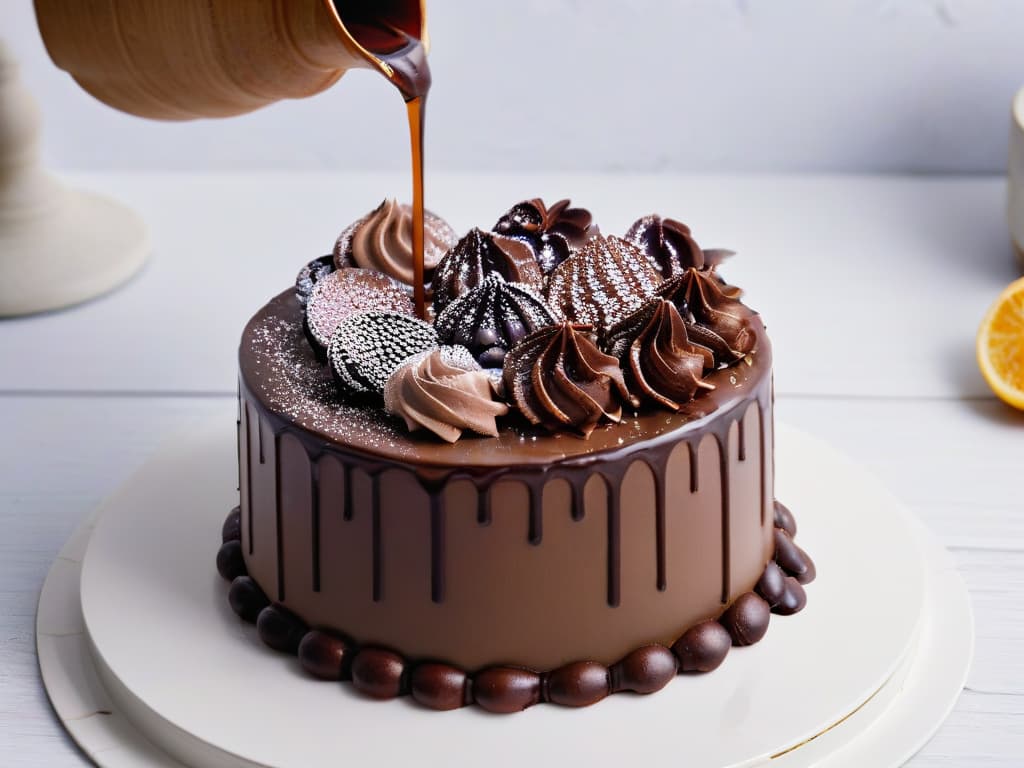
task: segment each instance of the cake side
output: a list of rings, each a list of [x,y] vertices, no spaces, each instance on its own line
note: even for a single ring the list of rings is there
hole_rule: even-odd
[[[770,344],[757,320],[757,353],[749,362],[710,375],[716,389],[701,398],[702,415],[648,412],[596,430],[588,440],[503,429],[499,439],[462,440],[454,444],[386,438],[386,425],[368,431],[358,408],[349,417],[327,396],[317,409],[317,387],[302,386],[306,402],[278,399],[295,385],[282,379],[313,376],[320,368],[302,338],[300,307],[284,293],[254,317],[242,339],[239,438],[243,551],[248,572],[270,597],[310,625],[340,631],[360,643],[394,648],[408,658],[441,660],[471,671],[497,662],[545,671],[582,658],[609,665],[647,642],[669,645],[692,625],[719,615],[736,597],[754,588],[773,552]],[[268,355],[263,331],[274,327],[279,346]],[[479,445],[488,445],[486,464],[471,463]]]
[[[687,225],[654,214],[642,217],[621,237],[602,235],[587,210],[534,198],[513,206],[489,232],[474,228],[460,239],[444,228],[447,250],[427,277],[430,304],[413,306],[406,272],[384,269],[410,262],[407,215],[391,200],[345,229],[332,254],[312,260],[298,273],[295,288],[272,299],[247,325],[240,345],[238,436],[240,505],[226,521],[217,569],[230,582],[229,603],[269,647],[297,655],[304,669],[323,680],[351,679],[357,690],[377,699],[408,694],[434,710],[475,704],[494,712],[515,712],[542,701],[581,707],[618,691],[655,692],[678,672],[709,672],[722,663],[730,646],[756,644],[766,633],[771,613],[787,615],[803,609],[815,566],[792,539],[797,529],[787,509],[774,500],[772,351],[763,324],[718,270],[731,251],[698,247]]]

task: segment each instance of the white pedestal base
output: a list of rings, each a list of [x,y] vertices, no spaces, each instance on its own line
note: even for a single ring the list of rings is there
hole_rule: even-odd
[[[74,305],[114,289],[139,269],[149,249],[146,229],[140,218],[121,204],[89,192],[67,189],[43,169],[39,159],[38,144],[41,120],[34,100],[18,79],[16,63],[0,39],[0,317],[29,314]]]
[[[378,703],[362,699],[349,688],[303,677],[295,660],[267,650],[226,605],[226,588],[212,568],[223,517],[235,501],[235,453],[230,413],[221,422],[170,445],[108,502],[94,530],[84,524],[55,563],[41,594],[37,629],[40,666],[53,706],[75,740],[101,766],[312,766],[354,762],[362,765],[522,766],[561,754],[597,766],[667,762],[690,766],[884,766],[901,764],[928,739],[951,708],[966,676],[974,641],[969,600],[947,554],[919,524],[864,472],[813,439],[779,425],[777,439],[778,491],[801,525],[798,540],[817,561],[819,577],[808,589],[808,608],[794,617],[773,617],[766,639],[751,648],[733,649],[720,669],[706,676],[680,677],[652,697],[616,696],[581,711],[542,705],[516,716],[491,716],[472,709],[443,713],[422,710],[405,701]]]
[[[67,188],[49,179],[47,195],[42,203],[27,210],[0,210],[0,317],[28,314],[71,306],[106,293],[121,285],[141,267],[149,250],[148,231],[139,216],[118,202],[91,192]]]

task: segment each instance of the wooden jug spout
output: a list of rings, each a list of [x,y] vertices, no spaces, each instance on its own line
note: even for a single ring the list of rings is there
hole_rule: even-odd
[[[243,114],[283,98],[302,98],[320,92],[336,82],[350,67],[372,68],[392,78],[391,66],[380,57],[411,37],[427,44],[425,0],[95,0],[34,0],[39,28],[51,59],[97,99],[124,112],[148,118],[178,120]]]

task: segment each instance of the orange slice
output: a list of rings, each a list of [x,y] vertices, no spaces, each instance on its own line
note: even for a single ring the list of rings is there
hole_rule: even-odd
[[[1013,407],[1024,410],[1024,277],[1009,285],[990,308],[980,327],[976,342],[977,359],[982,375],[998,397]]]

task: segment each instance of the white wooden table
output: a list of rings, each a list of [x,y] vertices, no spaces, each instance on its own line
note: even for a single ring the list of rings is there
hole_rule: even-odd
[[[460,229],[490,225],[508,205],[523,197],[571,195],[594,211],[605,232],[620,232],[638,215],[656,210],[689,221],[702,244],[740,251],[726,271],[766,318],[776,349],[777,417],[831,441],[881,476],[955,554],[973,596],[978,646],[970,682],[949,720],[912,766],[1024,766],[1024,417],[994,400],[975,369],[974,332],[988,302],[1016,275],[1003,221],[1004,182],[995,178],[557,176],[429,176],[429,204]],[[339,228],[390,193],[405,197],[409,179],[400,175],[83,175],[74,182],[108,192],[135,206],[151,224],[156,251],[149,266],[121,292],[71,311],[0,323],[0,766],[77,766],[85,762],[54,719],[38,679],[33,631],[37,592],[54,556],[80,520],[147,458],[167,435],[207,416],[235,394],[235,350],[242,325],[264,300],[290,284],[301,262],[328,251]]]

